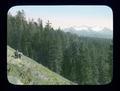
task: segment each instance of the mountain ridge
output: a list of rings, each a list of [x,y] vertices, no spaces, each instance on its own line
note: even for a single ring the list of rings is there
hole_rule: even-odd
[[[102,38],[106,38],[111,39],[113,38],[113,31],[108,28],[104,27],[91,27],[85,26],[83,27],[72,27],[63,29],[64,32],[69,32],[75,34],[79,35],[77,36],[90,37]],[[96,29],[96,30],[95,31],[95,29]]]

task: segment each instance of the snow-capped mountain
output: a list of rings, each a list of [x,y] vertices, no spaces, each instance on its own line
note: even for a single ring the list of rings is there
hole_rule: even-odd
[[[80,26],[82,27],[74,27],[66,28],[65,27],[64,32],[70,32],[76,34],[80,36],[91,37],[104,38],[108,38],[112,39],[113,37],[113,31],[108,28],[104,27],[100,27],[96,26],[92,27],[84,26]]]

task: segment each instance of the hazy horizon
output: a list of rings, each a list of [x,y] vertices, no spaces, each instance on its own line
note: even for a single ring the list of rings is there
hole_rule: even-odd
[[[34,19],[34,21],[37,21],[38,17],[39,18],[43,20],[43,25],[45,25],[45,23],[49,20],[53,28],[58,28],[60,27],[62,29],[70,27],[74,27],[87,26],[92,27],[97,26],[98,28],[105,27],[111,29],[109,30],[113,30],[113,15],[112,11],[110,7],[101,5],[102,6],[98,5],[86,5],[88,6],[83,5],[75,6],[76,5],[72,5],[66,6],[68,5],[56,6],[29,6],[25,5],[27,6],[15,6],[11,8],[10,8],[8,12],[9,12],[13,15],[16,15],[16,12],[19,10],[24,10],[26,19],[29,20]]]

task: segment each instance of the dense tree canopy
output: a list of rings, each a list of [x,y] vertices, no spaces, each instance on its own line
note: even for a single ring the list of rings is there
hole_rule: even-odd
[[[12,14],[8,14],[7,25],[7,44],[14,48],[14,49],[18,49],[19,51],[23,52],[23,54],[32,58],[36,60],[37,62],[42,64],[57,73],[65,77],[70,80],[79,84],[106,84],[110,82],[112,78],[112,68],[113,62],[112,41],[111,39],[93,38],[84,37],[80,37],[74,34],[72,34],[68,32],[67,33],[63,32],[60,28],[58,29],[53,29],[49,21],[47,22],[45,26],[43,26],[42,20],[38,18],[38,22],[34,22],[34,20],[27,22],[25,16],[24,11],[18,11],[17,15],[15,16],[10,15]]]

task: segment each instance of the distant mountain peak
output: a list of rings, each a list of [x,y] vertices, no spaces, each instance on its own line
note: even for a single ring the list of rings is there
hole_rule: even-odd
[[[103,27],[98,26],[94,26],[90,28],[94,31],[101,31],[105,28]]]
[[[75,25],[74,27],[66,28],[62,31],[66,32],[70,32],[78,35],[79,36],[93,37],[106,38],[113,38],[113,31],[110,29],[105,27],[97,26],[78,26],[76,27]]]
[[[74,27],[74,29],[78,31],[81,30],[87,30],[85,31],[89,30],[89,27],[85,26],[82,26],[78,27]]]

